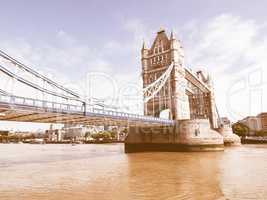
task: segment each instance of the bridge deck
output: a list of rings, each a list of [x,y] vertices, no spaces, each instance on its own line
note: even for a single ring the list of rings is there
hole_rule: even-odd
[[[89,108],[85,111],[83,106],[67,104],[46,101],[34,99],[8,95],[4,94],[0,94],[0,120],[11,121],[33,122],[42,123],[67,123],[80,124],[103,125],[120,125],[143,124],[152,124],[156,125],[169,124],[174,124],[173,120],[170,120],[140,115],[101,109],[97,108]]]

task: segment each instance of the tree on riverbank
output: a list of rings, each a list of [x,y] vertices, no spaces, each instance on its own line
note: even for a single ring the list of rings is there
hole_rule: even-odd
[[[241,123],[236,123],[232,125],[232,128],[233,132],[239,136],[245,136],[249,135],[250,130],[248,129],[250,128],[245,125]]]
[[[100,132],[92,134],[91,135],[92,138],[98,141],[101,140],[112,140],[116,139],[116,132],[114,131],[100,131]]]
[[[261,131],[256,131],[255,134],[255,136],[266,137],[267,135],[267,131],[259,130]]]
[[[0,131],[0,143],[15,142],[22,142],[28,140],[39,138],[44,138],[44,134],[39,134],[29,133],[25,134],[15,133],[11,133],[8,131]]]

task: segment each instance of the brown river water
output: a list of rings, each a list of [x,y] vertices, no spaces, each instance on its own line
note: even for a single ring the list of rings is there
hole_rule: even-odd
[[[0,200],[102,200],[181,200],[185,199],[214,200],[218,199],[243,200],[247,199],[256,200],[267,199],[267,145],[245,145],[238,147],[226,148],[224,152],[204,152],[192,153],[172,152],[123,154],[123,144],[79,145],[58,145],[0,144]]]

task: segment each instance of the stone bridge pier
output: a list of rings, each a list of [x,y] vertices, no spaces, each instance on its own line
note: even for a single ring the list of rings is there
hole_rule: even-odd
[[[176,121],[174,125],[164,126],[130,126],[128,135],[125,141],[125,152],[128,153],[136,152],[153,151],[165,151],[169,152],[182,151],[220,151],[224,150],[224,141],[223,136],[216,131],[211,129],[209,119],[195,119],[193,120],[182,120]]]

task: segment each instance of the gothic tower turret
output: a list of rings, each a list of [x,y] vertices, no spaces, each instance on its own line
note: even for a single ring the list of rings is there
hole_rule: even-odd
[[[156,81],[169,67],[173,63],[173,67],[170,76],[167,82],[157,94],[152,99],[145,103],[144,107],[145,115],[149,115],[159,117],[162,111],[167,110],[169,111],[169,118],[174,119],[188,119],[190,115],[189,110],[189,105],[185,90],[186,85],[184,63],[184,56],[183,49],[179,41],[175,37],[172,32],[169,39],[166,33],[162,28],[161,30],[157,32],[157,35],[150,49],[148,49],[143,43],[142,52],[142,58],[143,78],[144,88]]]
[[[187,82],[185,77],[184,58],[184,51],[181,45],[180,41],[177,40],[173,32],[171,32],[170,41],[171,45],[170,47],[172,60],[174,65],[174,70],[172,75],[173,81],[173,91],[174,89],[173,104],[174,108],[173,108],[175,115],[175,119],[189,119],[190,117],[189,105],[188,101],[188,97],[186,94],[186,90]]]
[[[148,54],[149,50],[146,46],[145,42],[144,40],[142,47],[141,53],[142,59],[141,57],[142,62],[142,66],[143,70],[147,70],[148,66]]]

